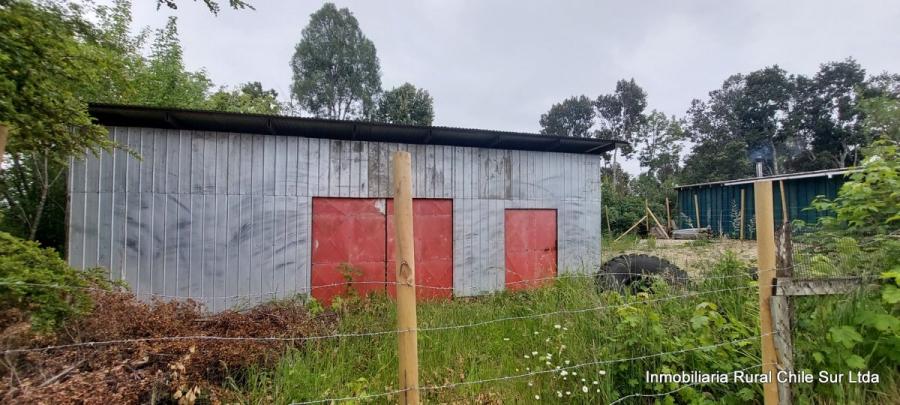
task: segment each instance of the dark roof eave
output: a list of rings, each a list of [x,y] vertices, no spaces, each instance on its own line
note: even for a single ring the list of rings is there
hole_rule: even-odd
[[[700,187],[721,185],[728,186],[750,184],[756,181],[765,180],[788,180],[817,177],[830,177],[838,175],[844,175],[859,170],[858,168],[839,168],[835,169],[825,169],[812,171],[773,175],[761,177],[751,177],[739,179],[708,182],[674,186],[674,190]]]
[[[357,121],[348,121],[268,115],[123,105],[103,104],[90,104],[90,112],[99,124],[110,126],[135,127],[279,135],[346,140],[416,144],[429,144],[518,150],[541,151],[599,155],[614,149],[617,144],[627,144],[621,141],[601,139],[552,136],[527,133],[447,127],[402,125]]]

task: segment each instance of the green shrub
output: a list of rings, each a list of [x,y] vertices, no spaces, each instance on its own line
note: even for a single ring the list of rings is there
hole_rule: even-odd
[[[85,312],[91,308],[91,300],[84,287],[103,285],[101,276],[93,272],[84,272],[73,269],[63,261],[55,250],[41,247],[35,242],[22,240],[4,232],[0,232],[0,310],[18,309],[30,317],[33,328],[40,330],[46,330],[54,328],[67,318]]]

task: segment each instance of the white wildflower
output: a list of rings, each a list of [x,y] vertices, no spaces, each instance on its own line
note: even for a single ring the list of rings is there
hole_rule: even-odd
[[[554,325],[555,330],[556,329],[558,329],[562,328],[562,326],[558,324]]]
[[[606,371],[604,370],[600,370],[599,373],[601,375],[606,375]]]
[[[587,386],[583,386],[582,389],[583,392],[586,393],[590,390],[588,388]]]
[[[533,351],[531,354],[534,356],[537,356],[538,354],[538,352],[537,351]]]
[[[526,354],[525,356],[524,354],[524,358],[526,359],[530,359],[530,356]]]
[[[557,396],[561,398],[563,395],[561,391],[557,391],[556,394],[557,392]]]
[[[540,397],[539,395],[535,395],[534,397],[537,401],[538,399],[539,401]]]
[[[561,370],[560,374],[561,376],[565,376],[569,374],[568,371],[564,370]]]

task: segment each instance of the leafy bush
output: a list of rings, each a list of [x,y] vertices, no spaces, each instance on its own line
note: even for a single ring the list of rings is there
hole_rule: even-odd
[[[36,329],[45,330],[59,326],[62,321],[74,315],[85,313],[91,306],[91,301],[84,287],[105,285],[102,276],[94,272],[82,272],[69,267],[59,256],[55,250],[41,247],[35,242],[22,240],[4,232],[0,232],[0,310],[17,309],[30,316],[32,324]]]
[[[829,229],[843,229],[855,235],[865,236],[895,232],[900,230],[900,157],[897,141],[879,140],[866,150],[866,157],[859,171],[852,173],[849,180],[841,188],[836,199],[829,200],[821,196],[812,202],[812,207],[817,210],[834,212],[834,216],[827,216],[820,218],[820,224]]]
[[[883,379],[896,378],[897,366],[900,361],[900,238],[900,160],[896,141],[880,140],[866,150],[866,158],[861,166],[840,189],[837,198],[830,200],[820,197],[813,202],[813,209],[833,214],[821,217],[815,228],[797,238],[811,254],[802,256],[795,266],[810,268],[813,274],[838,275],[880,275],[881,280],[876,289],[862,290],[851,296],[803,298],[797,300],[797,333],[794,339],[798,355],[797,365],[802,369],[835,371],[866,370],[880,374]],[[864,384],[801,384],[801,396],[827,397],[846,402],[867,397]],[[802,222],[799,229],[805,233]]]

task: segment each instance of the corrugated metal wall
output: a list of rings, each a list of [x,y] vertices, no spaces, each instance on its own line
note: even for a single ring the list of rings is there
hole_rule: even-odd
[[[140,156],[140,160],[122,149],[72,162],[70,171],[69,262],[79,269],[100,266],[110,269],[111,278],[126,280],[139,296],[158,295],[198,298],[214,310],[244,302],[309,291],[311,196],[350,197],[391,197],[391,152],[405,149],[413,154],[414,198],[453,198],[454,219],[454,293],[459,297],[503,289],[504,283],[504,208],[550,208],[558,210],[560,273],[598,267],[600,255],[600,157],[595,155],[566,154],[429,145],[415,145],[229,133],[112,127],[109,136]]]
[[[750,221],[755,221],[753,183],[728,186],[721,184],[714,184],[680,188],[678,192],[678,213],[673,213],[680,227],[696,226],[694,202],[694,194],[699,202],[701,222],[702,227],[711,227],[714,233],[737,236],[739,232],[739,216],[741,189],[745,190],[745,238],[756,238],[750,227]],[[830,177],[824,176],[784,180],[789,220],[801,220],[811,224],[816,222],[820,214],[812,210],[806,210],[818,194],[834,199],[845,180],[843,176],[837,175]],[[773,184],[775,224],[780,224],[782,220],[781,195],[779,183],[776,179]]]

